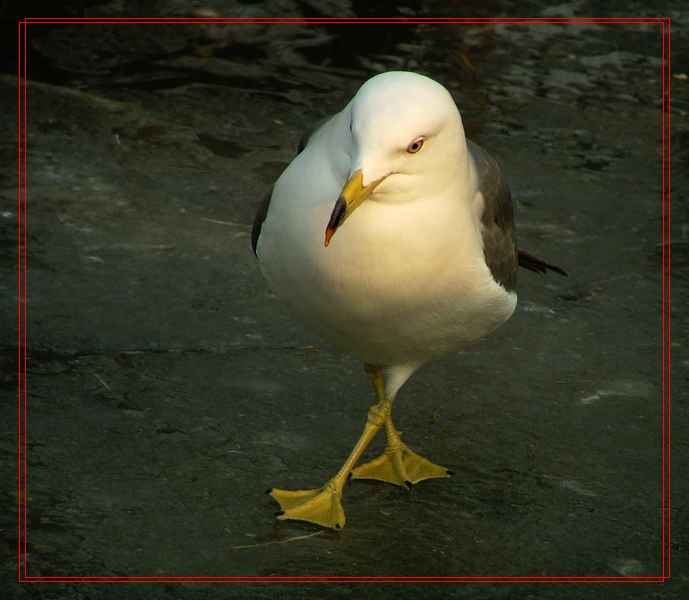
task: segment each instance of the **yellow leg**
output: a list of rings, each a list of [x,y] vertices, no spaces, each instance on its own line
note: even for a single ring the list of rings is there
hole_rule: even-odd
[[[267,492],[280,504],[281,510],[276,514],[279,520],[291,519],[304,521],[339,530],[345,526],[345,515],[341,503],[342,489],[352,469],[361,456],[367,446],[382,426],[388,420],[392,406],[392,398],[387,397],[382,390],[382,368],[365,364],[366,371],[373,380],[380,382],[376,387],[378,403],[370,408],[367,417],[367,422],[361,435],[350,455],[338,473],[321,488],[310,490],[289,491],[273,488]]]
[[[353,469],[351,475],[351,479],[373,479],[388,482],[402,487],[411,488],[412,485],[429,478],[445,478],[451,476],[452,472],[445,468],[434,464],[410,450],[401,440],[401,433],[396,430],[389,414],[385,424],[387,439],[387,445],[382,455],[376,459]],[[374,384],[378,398],[385,397],[383,376],[367,371]]]

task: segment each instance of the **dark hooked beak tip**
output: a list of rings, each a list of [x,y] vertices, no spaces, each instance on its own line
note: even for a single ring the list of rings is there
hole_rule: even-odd
[[[325,234],[325,248],[329,245],[331,239],[335,232],[344,220],[347,208],[347,204],[344,197],[340,196],[335,204],[328,223]]]

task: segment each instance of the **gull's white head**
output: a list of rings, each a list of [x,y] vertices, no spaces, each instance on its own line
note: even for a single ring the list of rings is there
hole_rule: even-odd
[[[336,203],[326,230],[326,247],[337,229],[354,210],[369,198],[381,201],[392,199],[397,203],[425,196],[437,189],[442,189],[455,174],[467,152],[466,143],[460,115],[450,94],[442,85],[427,77],[409,72],[388,72],[376,76],[366,82],[343,112],[344,117],[349,116],[351,166],[348,179]]]

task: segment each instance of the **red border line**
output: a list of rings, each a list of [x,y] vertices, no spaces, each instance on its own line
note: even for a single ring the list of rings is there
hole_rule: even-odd
[[[662,525],[661,538],[661,562],[664,574],[666,561],[665,514],[666,497],[665,474],[665,431],[666,427],[665,394],[665,367],[666,359],[665,320],[666,316],[665,305],[665,273],[666,267],[665,256],[665,204],[664,200],[665,194],[665,149],[666,145],[665,132],[665,66],[666,62],[665,31],[665,25],[663,22],[661,44],[661,137],[662,141],[661,158],[661,249],[661,370],[661,428],[661,446],[662,450],[661,459],[661,501],[662,505],[661,518]]]
[[[21,62],[23,54],[22,49],[22,23],[18,23],[18,32],[17,111],[17,293],[17,363],[18,367],[17,432],[17,525],[18,529],[17,556],[21,557],[21,520],[22,516],[21,501],[22,480],[21,463],[21,439],[22,389],[24,388],[22,378],[22,358],[21,354],[22,342],[22,308],[20,291],[22,287],[21,219],[22,161],[22,111]],[[21,578],[20,562],[18,561],[17,569],[19,578]]]
[[[255,582],[277,583],[298,582],[524,582],[661,582],[670,576],[670,504],[670,250],[670,88],[671,80],[670,57],[670,19],[666,17],[612,17],[596,18],[580,17],[522,18],[322,18],[316,19],[294,18],[179,18],[27,18],[18,23],[18,189],[17,217],[18,223],[18,383],[17,466],[18,506],[17,577],[20,582]],[[363,25],[416,25],[420,24],[455,25],[498,24],[502,25],[557,24],[661,24],[661,46],[662,166],[661,182],[662,244],[661,308],[662,404],[662,550],[662,575],[636,576],[443,576],[233,576],[28,576],[27,571],[27,342],[27,218],[27,63],[27,24],[104,25],[146,24],[153,25],[251,24],[314,25],[350,24]]]
[[[20,568],[23,563],[23,573],[26,577],[26,543],[27,527],[26,516],[27,512],[26,491],[27,487],[26,454],[26,438],[27,394],[26,377],[27,305],[26,290],[27,292],[26,272],[27,246],[26,242],[27,236],[26,211],[27,143],[26,84],[26,26],[24,25],[21,38],[23,62],[22,66],[23,72],[21,126],[21,159],[20,166],[21,172],[20,183],[21,189],[18,215],[18,225],[20,232],[18,241],[20,262],[22,261],[20,273],[21,283],[19,294],[22,334],[20,338],[20,381],[24,384],[21,396],[23,404],[23,410],[19,412],[22,416],[21,445],[21,474],[23,486],[22,493],[18,496],[23,508],[21,534],[19,538],[23,554],[20,554]]]
[[[188,23],[195,23],[200,21],[244,24],[245,23],[270,23],[289,24],[302,23],[311,25],[323,23],[332,24],[352,23],[361,24],[403,24],[407,23],[424,24],[457,24],[481,22],[486,23],[507,22],[540,24],[555,22],[567,24],[585,22],[591,23],[614,24],[644,23],[653,22],[660,23],[669,21],[668,17],[473,17],[469,18],[457,17],[348,17],[321,17],[317,18],[287,17],[200,17],[58,17],[54,18],[28,17],[24,19],[24,23],[46,23],[57,24],[66,23],[85,24],[97,22],[131,23],[168,22],[173,24]]]
[[[662,246],[667,249],[667,293],[666,297],[667,335],[667,361],[666,365],[667,377],[667,385],[665,389],[666,394],[663,398],[667,404],[667,461],[666,465],[667,483],[667,503],[663,508],[667,515],[667,559],[665,572],[667,577],[670,577],[670,556],[672,544],[670,538],[670,522],[671,518],[670,509],[672,498],[670,491],[671,487],[670,464],[671,444],[670,440],[672,433],[670,422],[671,375],[672,371],[670,324],[671,319],[670,312],[671,301],[670,296],[670,286],[672,267],[672,261],[669,254],[672,250],[671,237],[670,200],[672,183],[670,154],[671,150],[670,137],[671,127],[670,122],[672,115],[670,109],[671,99],[670,88],[672,84],[672,73],[670,57],[671,38],[670,31],[670,22],[668,19],[667,28],[667,111],[662,113],[667,115],[666,132],[667,153],[663,152],[664,161],[663,166],[663,172],[667,167],[667,243]],[[665,86],[662,93],[665,94]],[[665,526],[662,532],[665,533]]]
[[[217,17],[171,18],[74,18],[26,18],[25,24],[76,24],[80,25],[95,24],[112,24],[116,25],[129,24],[147,24],[151,25],[164,24],[230,24],[241,25],[245,24],[306,25],[331,25],[335,24],[376,25],[391,25],[430,24],[447,25],[508,24],[522,25],[527,24],[559,24],[563,25],[578,24],[660,24],[666,22],[665,18],[620,17],[610,18],[562,17],[542,18],[458,18],[454,19],[436,18],[275,18],[221,18]]]
[[[584,582],[599,583],[662,583],[666,578],[660,576],[544,576],[382,576],[213,576],[61,576],[33,576],[23,581],[51,583],[68,582],[91,583],[148,582],[188,582],[192,583],[207,582],[262,583],[285,583],[298,582],[321,583],[346,582],[384,583],[405,582],[428,583],[448,583],[485,582],[502,583],[509,582],[532,583],[580,583]]]

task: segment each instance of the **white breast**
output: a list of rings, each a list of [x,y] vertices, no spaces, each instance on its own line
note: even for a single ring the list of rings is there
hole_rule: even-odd
[[[325,228],[333,205],[341,188],[333,173],[337,168],[324,157],[309,156],[308,147],[288,168],[275,186],[269,212],[261,232],[258,247],[258,257],[265,276],[276,295],[310,328],[325,340],[357,359],[374,364],[390,365],[424,361],[458,350],[476,341],[506,321],[515,309],[516,297],[494,281],[484,261],[479,232],[473,215],[468,215],[472,203],[457,201],[458,190],[448,190],[445,198],[429,199],[400,206],[368,200],[350,217],[333,238],[328,249],[323,244]],[[319,184],[304,186],[304,177]],[[449,236],[447,222],[455,224]],[[339,175],[343,184],[347,177]]]

